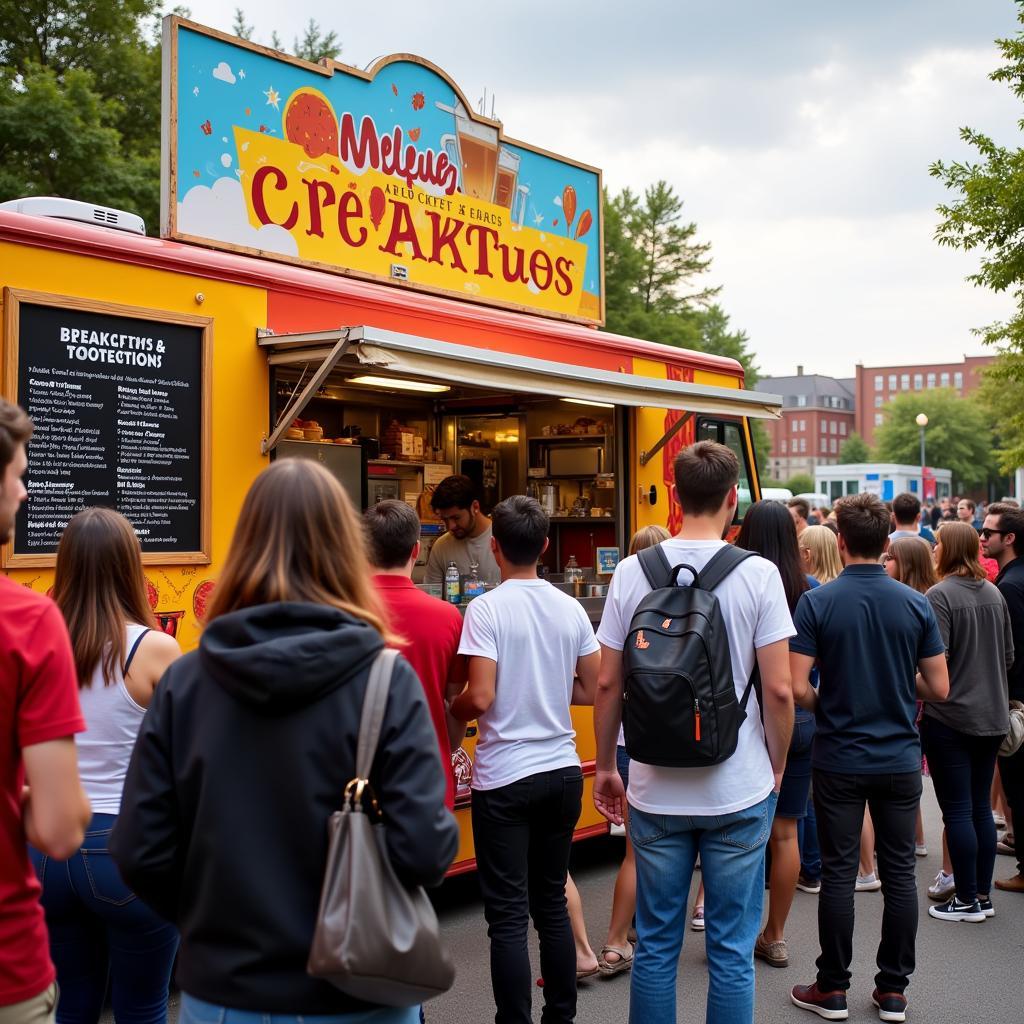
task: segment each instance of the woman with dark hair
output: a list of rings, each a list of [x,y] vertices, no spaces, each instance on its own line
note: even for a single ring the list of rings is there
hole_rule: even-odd
[[[260,474],[246,495],[198,649],[175,662],[159,688],[139,736],[111,849],[124,877],[157,911],[180,926],[181,944],[177,982],[183,991],[180,1024],[247,1024],[273,1014],[275,1021],[319,1018],[340,1024],[416,1024],[419,1008],[392,1009],[360,1002],[306,971],[326,865],[329,817],[339,808],[346,785],[354,777],[357,734],[371,666],[386,643],[392,643],[372,582],[360,521],[340,483],[319,464],[303,459],[280,459]],[[439,884],[456,851],[459,831],[445,804],[445,780],[421,684],[406,661],[398,656],[369,781],[386,825],[386,851],[398,875],[408,884]]]
[[[769,881],[769,909],[765,929],[756,939],[754,955],[774,967],[788,967],[788,951],[784,933],[800,872],[800,856],[797,822],[805,817],[811,780],[810,754],[815,728],[814,714],[797,707],[795,711],[794,728],[768,846],[771,861]],[[776,501],[759,501],[750,506],[745,515],[736,543],[737,547],[756,552],[777,566],[792,615],[802,593],[819,583],[804,573],[794,521],[786,507]]]
[[[60,992],[57,1022],[95,1022],[100,1019],[109,982],[115,1020],[161,1024],[167,1020],[168,986],[177,943],[177,930],[158,916],[124,884],[106,851],[119,812],[126,773],[143,717],[163,672],[181,653],[176,640],[159,631],[148,603],[139,542],[128,520],[111,509],[98,507],[82,510],[69,521],[58,547],[53,596],[69,628],[80,691],[79,698],[87,729],[76,741],[80,777],[94,811],[80,850],[64,864],[31,851],[43,889],[42,897]]]
[[[939,582],[927,592],[946,646],[950,683],[948,699],[941,703],[925,702],[921,726],[922,742],[945,825],[955,887],[947,902],[929,908],[929,915],[940,920],[981,922],[995,913],[989,896],[996,854],[996,833],[990,805],[990,788],[1000,744],[1009,727],[1007,670],[1015,660],[1007,603],[979,563],[979,537],[970,522],[945,522],[939,529],[935,554]]]

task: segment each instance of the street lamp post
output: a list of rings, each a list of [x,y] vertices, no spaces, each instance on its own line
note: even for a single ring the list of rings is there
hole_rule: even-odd
[[[923,506],[925,495],[925,472],[926,462],[925,429],[929,421],[927,414],[921,413],[916,416],[916,422],[919,427],[920,433],[920,454],[921,476],[921,490],[919,496]]]

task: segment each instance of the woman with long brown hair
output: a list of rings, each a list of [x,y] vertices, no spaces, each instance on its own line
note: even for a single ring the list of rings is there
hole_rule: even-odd
[[[321,1015],[352,1024],[415,1024],[418,1008],[390,1009],[358,1002],[325,981],[311,977],[306,969],[327,857],[328,821],[353,776],[361,710],[371,667],[390,636],[372,583],[361,524],[340,483],[316,462],[281,458],[259,475],[246,496],[198,648],[171,667],[147,716],[129,775],[112,851],[126,879],[182,932],[177,981],[183,993],[180,1024],[216,1019],[228,1024],[272,1014],[279,1020]],[[397,657],[370,781],[386,826],[387,853],[398,875],[409,884],[438,884],[456,852],[459,831],[445,804],[445,780],[422,687],[407,662]]]
[[[148,603],[139,542],[128,520],[110,508],[83,509],[69,521],[58,547],[53,597],[64,617],[70,633],[80,691],[79,697],[87,729],[76,741],[80,779],[94,811],[80,851],[63,865],[33,851],[33,857],[43,888],[42,897],[60,992],[57,1022],[99,1021],[109,980],[115,1019],[161,1024],[167,1020],[168,985],[177,943],[176,928],[162,920],[125,885],[107,854],[108,842],[119,812],[126,773],[143,717],[163,672],[181,653],[175,640],[159,631]]]
[[[903,537],[891,541],[887,552],[882,555],[882,563],[889,576],[923,594],[938,582],[933,561],[931,546],[923,539]]]
[[[980,922],[994,915],[990,893],[996,853],[996,833],[990,805],[990,789],[999,746],[1009,727],[1007,670],[1015,658],[1007,605],[979,562],[979,537],[970,522],[947,522],[939,528],[935,556],[940,582],[927,592],[946,646],[950,685],[948,699],[941,703],[926,702],[921,723],[922,742],[945,825],[955,887],[947,902],[929,908],[929,915],[940,920]]]

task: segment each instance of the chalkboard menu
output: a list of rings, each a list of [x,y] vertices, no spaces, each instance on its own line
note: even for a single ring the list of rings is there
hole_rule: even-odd
[[[207,365],[210,320],[50,297],[40,303],[20,294],[7,341],[7,383],[16,379],[16,400],[31,415],[36,429],[28,447],[27,500],[16,520],[13,544],[6,564],[43,564],[52,559],[67,521],[82,507],[98,505],[116,508],[133,524],[147,562],[175,563],[209,561],[206,489]]]

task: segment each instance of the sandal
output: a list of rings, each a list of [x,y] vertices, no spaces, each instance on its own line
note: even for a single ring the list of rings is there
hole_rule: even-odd
[[[598,968],[601,974],[606,977],[611,977],[627,970],[631,969],[635,951],[634,943],[627,942],[628,949],[621,947],[606,945],[602,948],[598,956]],[[606,958],[605,953],[615,953],[619,959],[613,963],[609,963]]]
[[[705,931],[705,917],[703,905],[695,905],[691,921],[691,929],[695,931]]]
[[[576,978],[577,982],[594,976],[598,974],[600,970],[600,958],[598,961],[598,966],[592,969],[586,970],[576,970]]]

